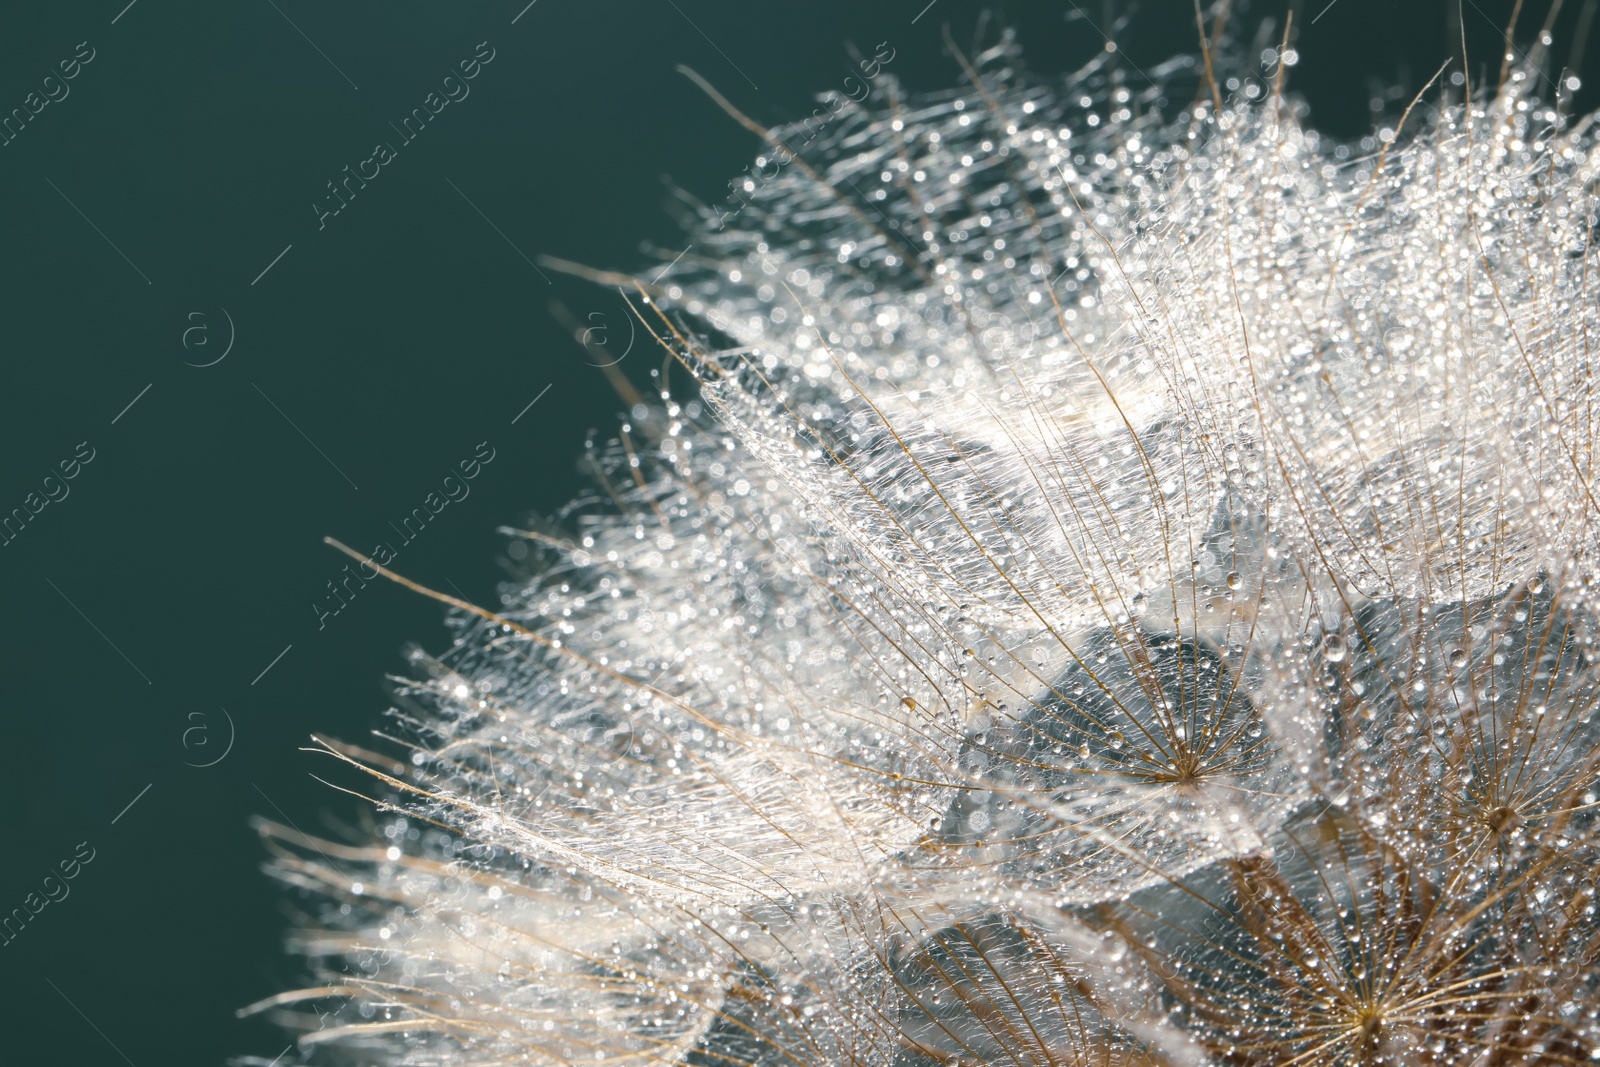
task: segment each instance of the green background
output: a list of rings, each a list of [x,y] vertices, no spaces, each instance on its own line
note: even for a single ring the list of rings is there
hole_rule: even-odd
[[[13,5],[0,16],[0,114],[18,106],[84,40],[96,56],[0,155],[0,514],[18,506],[84,440],[96,458],[0,552],[0,702],[7,832],[0,856],[0,915],[19,905],[84,840],[96,857],[0,954],[0,1062],[218,1064],[239,1053],[272,1059],[289,1039],[235,1009],[300,981],[300,963],[282,954],[286,896],[259,873],[263,852],[247,821],[261,813],[316,831],[360,822],[361,805],[310,778],[329,762],[299,750],[314,730],[358,742],[384,721],[384,674],[403,673],[407,643],[443,646],[440,606],[389,585],[371,585],[320,630],[312,607],[344,564],[323,535],[369,549],[485,439],[497,456],[396,562],[402,573],[492,603],[507,546],[494,528],[554,510],[585,487],[576,465],[588,433],[614,433],[621,402],[550,309],[558,301],[621,357],[627,320],[613,292],[534,268],[540,254],[632,271],[669,259],[683,247],[664,180],[715,201],[757,145],[673,68],[690,64],[764,124],[797,119],[850,72],[850,48],[894,47],[893,73],[912,89],[945,88],[960,79],[940,33],[970,44],[984,3],[916,0],[537,0],[447,3],[281,0]],[[1291,80],[1322,128],[1357,137],[1370,126],[1374,85],[1417,89],[1447,55],[1454,0],[1341,0],[1294,5],[1302,59]],[[1191,0],[1037,2],[998,9],[1021,32],[1031,67],[1047,75],[1074,68],[1113,37],[1136,67],[1194,48]],[[313,207],[345,165],[353,166],[484,40],[496,58],[347,208],[319,231]],[[1509,0],[1462,0],[1471,55],[1496,67]],[[638,342],[620,366],[640,383],[661,357]],[[1565,50],[1581,5],[1571,3],[1556,33]],[[1257,3],[1245,25],[1285,8]]]

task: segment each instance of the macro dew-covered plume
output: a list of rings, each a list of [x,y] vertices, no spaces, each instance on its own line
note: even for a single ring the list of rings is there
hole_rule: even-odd
[[[284,1015],[305,1061],[431,1065],[617,1063],[727,1067],[1389,1064],[1564,1065],[1600,1059],[1600,925],[1596,918],[1596,406],[1589,348],[1600,278],[1592,245],[1600,155],[1588,121],[1567,117],[1538,47],[1492,90],[1428,91],[1361,153],[1317,135],[1281,88],[1289,51],[1219,87],[1190,63],[1125,78],[1109,54],[1056,87],[1028,81],[1008,40],[956,64],[961,89],[907,97],[883,70],[864,102],[829,96],[807,124],[770,131],[729,203],[700,212],[692,252],[659,284],[635,282],[633,308],[681,370],[591,462],[597,491],[524,537],[538,566],[490,607],[452,601],[452,647],[417,662],[385,754],[327,741],[329,755],[367,768],[384,815],[371,841],[331,842],[266,825],[275,874],[301,892],[306,921],[294,938],[317,980],[262,1005]]]

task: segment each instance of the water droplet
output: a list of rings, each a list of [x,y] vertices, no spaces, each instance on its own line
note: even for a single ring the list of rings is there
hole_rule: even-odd
[[[1225,580],[1227,587],[1231,590],[1236,590],[1240,589],[1243,583],[1242,576],[1236,571],[1227,573]]]
[[[1343,638],[1337,634],[1328,634],[1323,641],[1323,650],[1324,658],[1329,662],[1335,663],[1343,661],[1348,653],[1347,645]]]
[[[1459,669],[1465,666],[1468,660],[1468,653],[1463,649],[1458,648],[1453,650],[1449,653],[1449,664],[1452,669]]]

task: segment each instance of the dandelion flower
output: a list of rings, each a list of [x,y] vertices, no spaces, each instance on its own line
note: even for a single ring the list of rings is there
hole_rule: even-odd
[[[371,841],[333,842],[265,824],[276,876],[302,892],[306,918],[295,939],[317,982],[264,1003],[298,1029],[300,1056],[412,1065],[623,1063],[737,1067],[845,1065],[1561,1064],[1600,1058],[1600,925],[1596,921],[1595,398],[1588,330],[1600,292],[1593,252],[1597,137],[1537,93],[1538,54],[1491,92],[1419,98],[1377,153],[1356,158],[1307,127],[1269,77],[1166,115],[1101,59],[1054,89],[1026,80],[1010,40],[960,63],[964,88],[909,98],[883,73],[877,93],[816,130],[770,130],[735,213],[710,207],[671,282],[633,284],[633,310],[685,373],[590,460],[599,494],[526,536],[539,566],[490,608],[451,599],[451,648],[418,660],[384,754],[324,740],[325,753],[365,769],[383,817]],[[1194,73],[1180,62],[1154,73],[1159,84]]]

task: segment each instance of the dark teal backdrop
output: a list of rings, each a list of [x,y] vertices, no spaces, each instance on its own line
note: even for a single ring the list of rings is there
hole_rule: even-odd
[[[984,4],[960,0],[476,0],[452,4],[327,0],[100,0],[6,6],[0,26],[0,244],[0,516],[13,515],[0,554],[5,630],[0,652],[6,827],[0,858],[0,915],[40,908],[0,944],[0,1063],[219,1064],[234,1053],[273,1058],[288,1038],[234,1009],[299,981],[298,962],[281,955],[285,897],[259,874],[262,853],[247,820],[260,813],[316,830],[360,820],[358,803],[311,780],[323,762],[298,750],[313,730],[357,741],[383,722],[385,673],[403,672],[406,643],[441,646],[439,606],[388,585],[330,598],[345,560],[320,542],[328,534],[365,549],[384,539],[462,462],[494,456],[400,552],[400,571],[483,602],[492,599],[506,545],[494,527],[553,510],[583,487],[575,465],[588,431],[612,432],[619,401],[550,309],[557,301],[620,355],[626,324],[613,294],[537,267],[542,254],[630,270],[682,249],[663,179],[714,200],[757,145],[673,68],[688,63],[765,124],[798,118],[849,72],[850,50],[890,42],[894,73],[912,88],[941,88],[959,79],[940,32],[971,42]],[[1319,0],[1297,5],[1301,62],[1292,79],[1324,127],[1358,136],[1368,124],[1373,84],[1418,87],[1446,55],[1452,0]],[[1135,65],[1194,47],[1191,0],[1024,2],[1005,8],[1039,72],[1066,71],[1115,38]],[[1509,0],[1462,0],[1472,52],[1495,68]],[[620,366],[639,382],[660,357],[639,343]],[[1250,20],[1285,9],[1257,3]]]

